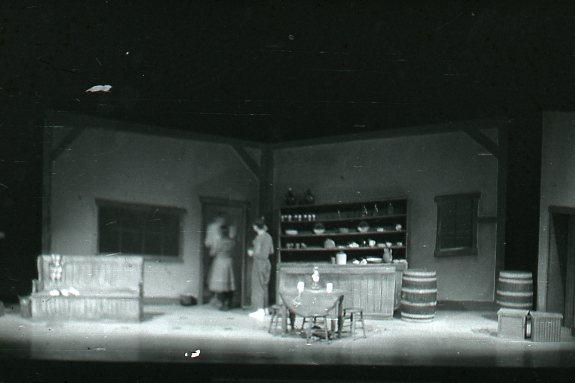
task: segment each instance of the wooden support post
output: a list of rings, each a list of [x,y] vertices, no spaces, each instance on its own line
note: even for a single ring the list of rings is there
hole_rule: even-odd
[[[51,151],[50,158],[51,161],[55,161],[61,153],[71,145],[75,139],[77,139],[84,130],[86,128],[74,128],[63,138],[55,149]]]
[[[247,153],[243,147],[236,145],[232,145],[232,147],[239,158],[242,162],[254,175],[261,183],[261,179],[262,173],[260,167],[252,157]]]
[[[504,125],[498,128],[498,154],[497,158],[498,162],[497,200],[497,211],[496,256],[494,282],[495,280],[495,286],[493,298],[495,302],[495,292],[497,284],[497,279],[500,271],[504,269],[505,252],[506,208],[508,163],[508,127]]]
[[[497,158],[499,158],[500,153],[499,152],[499,145],[491,140],[491,139],[478,129],[474,128],[464,128],[463,131],[469,135],[473,139],[481,145]]]
[[[259,205],[259,215],[264,216],[268,225],[269,232],[272,236],[276,232],[275,228],[277,227],[276,216],[274,213],[274,205],[273,201],[274,191],[274,152],[270,149],[264,149],[262,152],[260,170],[261,168],[260,182]],[[270,304],[275,301],[276,289],[276,282],[277,278],[275,270],[276,270],[278,256],[276,251],[274,251],[274,255],[269,258],[272,265],[272,270],[268,287],[268,295]],[[279,238],[273,238],[274,242],[274,246],[276,249],[279,242]]]
[[[45,125],[44,123],[43,130],[43,183],[42,190],[43,188],[42,197],[42,254],[49,254],[51,251],[51,182],[53,166],[53,160],[51,159],[52,153],[51,146],[52,148],[52,128]]]

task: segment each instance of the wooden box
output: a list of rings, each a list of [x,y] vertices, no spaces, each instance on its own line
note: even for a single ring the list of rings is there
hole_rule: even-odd
[[[554,313],[535,311],[531,311],[530,313],[532,325],[532,334],[531,339],[536,342],[559,342],[561,339],[561,322],[563,318],[563,315],[559,313]]]
[[[305,286],[311,286],[311,276],[314,266],[318,267],[320,275],[320,285],[324,286],[328,282],[333,283],[333,288],[344,291],[343,306],[361,308],[367,318],[382,319],[391,318],[394,312],[395,290],[395,281],[396,271],[394,265],[335,265],[323,263],[283,263],[278,266],[278,291],[289,290],[295,290],[298,282],[304,280]]]
[[[61,256],[61,275],[58,279],[53,278],[53,260],[51,256],[41,255],[38,259],[38,280],[34,285],[35,290],[30,297],[32,318],[72,320],[96,320],[105,319],[137,321],[141,319],[143,310],[143,258],[136,256]],[[49,291],[70,289],[72,286],[79,294],[51,296]]]
[[[526,335],[526,322],[529,311],[527,310],[503,308],[498,311],[498,336],[503,338],[512,339],[525,339]]]

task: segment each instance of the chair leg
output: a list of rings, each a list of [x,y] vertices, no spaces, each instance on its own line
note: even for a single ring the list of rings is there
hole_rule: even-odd
[[[363,337],[366,338],[365,321],[364,323],[363,311],[361,311],[360,314],[361,324],[362,322]]]
[[[268,331],[271,335],[272,331],[272,330],[274,322],[275,317],[275,313],[272,313],[272,315],[270,319],[270,323]]]
[[[325,339],[328,343],[329,341],[329,334],[328,329],[329,323],[327,317],[324,317],[324,329]]]
[[[355,320],[353,311],[350,315],[350,334],[355,340]]]

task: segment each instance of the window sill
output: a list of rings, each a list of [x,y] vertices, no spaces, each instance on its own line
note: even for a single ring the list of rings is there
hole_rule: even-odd
[[[476,256],[478,253],[477,248],[459,248],[457,249],[448,249],[438,250],[436,249],[435,253],[435,257],[441,257],[462,256]]]
[[[115,254],[101,253],[97,256],[126,256],[128,257],[133,256],[137,256],[142,257],[145,262],[164,263],[183,263],[183,255],[175,256],[165,256],[153,255],[131,254]]]

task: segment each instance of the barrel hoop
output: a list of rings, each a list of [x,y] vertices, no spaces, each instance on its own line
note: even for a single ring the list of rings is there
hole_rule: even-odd
[[[404,273],[403,278],[403,280],[407,281],[420,282],[433,282],[437,281],[437,278],[435,277],[423,278],[418,277],[416,278],[410,276],[406,276]]]
[[[401,292],[414,293],[424,294],[429,293],[437,293],[437,288],[433,289],[424,289],[406,288],[402,288]]]
[[[515,272],[507,271],[509,272],[501,271],[499,275],[501,276],[499,277],[516,278],[530,278],[532,277],[532,273],[528,272]]]
[[[401,313],[402,317],[414,318],[419,319],[424,319],[433,318],[435,315],[435,313],[431,314],[419,314],[403,313],[403,312]]]
[[[419,303],[417,302],[413,302],[402,300],[401,303],[402,305],[413,306],[423,307],[430,306],[436,306],[437,304],[437,302],[436,301],[430,302],[423,302]]]
[[[533,284],[533,283],[532,279],[514,279],[504,278],[500,277],[498,281],[503,282],[515,284]]]
[[[524,297],[533,296],[533,292],[513,292],[497,290],[497,294],[500,295],[509,296],[520,297]]]
[[[498,299],[497,303],[501,306],[505,307],[509,307],[526,308],[528,309],[532,307],[532,304],[530,303],[519,303],[507,302],[499,301]]]
[[[423,271],[409,270],[409,269],[404,271],[404,275],[417,276],[430,277],[438,275],[433,271]]]

